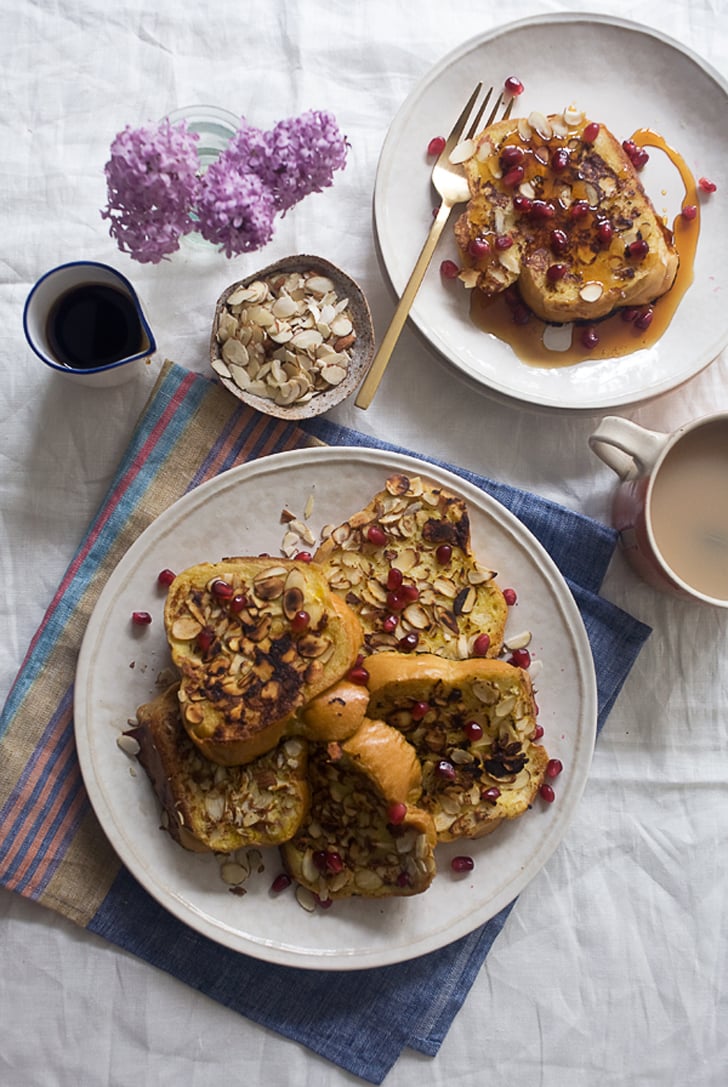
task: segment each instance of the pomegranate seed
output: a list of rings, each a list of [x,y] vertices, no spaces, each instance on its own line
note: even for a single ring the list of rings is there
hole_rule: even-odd
[[[586,217],[590,211],[590,206],[586,200],[578,200],[569,206],[569,215],[571,219],[577,221]]]
[[[157,575],[157,581],[159,585],[167,587],[174,581],[176,574],[170,569],[164,569]]]
[[[465,873],[474,870],[474,861],[472,857],[464,855],[454,857],[451,861],[451,869],[457,873]]]
[[[419,590],[415,584],[403,584],[401,587],[401,594],[405,601],[409,603],[416,601],[419,597]]]
[[[446,565],[451,561],[452,555],[452,547],[448,544],[442,544],[437,547],[435,554],[437,562],[441,565]]]
[[[708,193],[712,193],[716,191],[717,185],[712,181],[706,177],[700,177],[698,183],[700,189],[704,192]]]
[[[599,342],[599,337],[595,329],[591,326],[588,326],[583,332],[581,336],[581,342],[584,347],[590,350],[596,347]]]
[[[525,304],[520,304],[514,308],[512,316],[513,323],[520,326],[523,326],[529,323],[531,316],[531,312]]]
[[[477,657],[485,657],[490,647],[491,640],[489,635],[486,633],[482,633],[475,638],[472,649],[473,655]]]
[[[626,307],[621,312],[621,319],[629,324],[634,321],[641,311],[637,308],[631,307]]]
[[[415,632],[410,632],[401,638],[398,643],[399,649],[404,652],[411,652],[415,650],[419,642],[419,635]]]
[[[209,651],[215,640],[215,635],[214,630],[210,627],[204,627],[198,634],[195,640],[195,644],[197,649],[204,654]]]
[[[479,722],[473,720],[466,723],[464,731],[467,737],[471,742],[475,742],[483,737],[483,729]]]
[[[507,588],[503,590],[503,594],[505,601],[508,606],[513,606],[517,601],[517,596],[516,591],[512,588]]]
[[[625,140],[622,144],[623,149],[630,160],[635,169],[639,170],[643,169],[649,159],[649,154],[644,148],[640,147],[632,140]]]
[[[518,77],[514,76],[509,76],[504,83],[504,88],[510,95],[518,96],[524,92],[524,85]]]
[[[393,612],[401,612],[406,606],[408,601],[402,592],[398,590],[387,592],[386,602],[389,609]]]
[[[376,546],[383,546],[386,542],[387,538],[383,529],[379,525],[373,524],[368,526],[366,533],[366,537],[368,541]]]
[[[439,136],[431,139],[427,148],[427,154],[430,156],[439,156],[444,149],[446,144],[445,138]]]
[[[291,621],[291,629],[295,632],[300,632],[304,630],[309,626],[310,620],[310,616],[308,612],[304,610],[296,612]]]
[[[271,890],[275,893],[279,893],[291,885],[291,878],[285,873],[280,873],[274,880],[271,886]]]
[[[533,201],[527,197],[519,194],[514,197],[513,204],[516,210],[524,214],[527,214],[531,212],[533,207]]]
[[[388,633],[393,633],[397,626],[398,618],[394,615],[389,615],[382,621],[382,630]]]
[[[445,780],[452,781],[456,779],[456,770],[452,763],[444,759],[438,761],[435,768],[437,776]]]
[[[369,678],[369,674],[365,667],[361,666],[355,666],[349,671],[348,676],[349,680],[356,685],[365,686],[368,684]]]
[[[545,783],[540,786],[539,793],[543,800],[548,803],[552,803],[556,797],[553,788],[549,784]]]
[[[333,900],[328,898],[324,899],[317,895],[315,895],[317,904],[322,910],[326,910],[330,909],[333,905]]]
[[[509,145],[503,148],[500,157],[500,164],[503,169],[507,170],[515,166],[522,164],[525,156],[524,151],[516,145]]]
[[[563,279],[567,272],[567,266],[561,263],[557,263],[547,267],[546,276],[547,280],[551,283],[555,283]]]
[[[397,886],[402,887],[407,887],[412,885],[412,879],[409,873],[405,871],[401,871],[397,876],[396,881]]]
[[[484,790],[481,795],[484,799],[496,801],[499,798],[501,794],[500,790],[497,786],[493,786]]]
[[[459,274],[459,267],[451,260],[443,260],[440,266],[440,272],[442,277],[446,279],[455,279]]]
[[[654,309],[651,307],[647,307],[637,315],[634,322],[634,326],[642,330],[646,330],[652,322],[654,315]]]
[[[563,771],[563,763],[558,758],[553,758],[548,761],[546,769],[546,775],[550,778],[555,778]]]
[[[212,594],[219,599],[231,599],[234,594],[234,589],[228,582],[218,578],[213,581],[210,587]]]
[[[540,725],[536,725],[536,726],[532,735],[532,739],[535,741],[542,738],[544,734],[544,728]]]
[[[242,594],[236,594],[231,598],[229,606],[230,611],[234,614],[239,614],[248,604],[247,598]]]
[[[516,285],[511,285],[503,292],[503,296],[506,303],[512,309],[519,305],[522,301],[520,293]]]
[[[498,235],[495,240],[496,249],[503,251],[513,246],[513,237],[509,234],[505,234],[503,235]]]
[[[296,553],[294,557],[298,561],[306,563],[310,563],[313,558],[312,554],[308,551],[303,550]]]
[[[403,577],[402,571],[395,567],[391,567],[388,572],[386,586],[388,590],[393,590],[397,589],[401,586]]]
[[[491,247],[489,241],[485,238],[479,236],[470,240],[468,247],[468,252],[471,257],[476,260],[480,260],[486,256],[491,252]]]
[[[550,247],[553,253],[557,255],[561,255],[567,250],[569,243],[569,238],[565,231],[558,229],[554,229],[550,235]]]
[[[602,220],[597,225],[597,235],[599,240],[604,246],[611,242],[613,235],[613,228],[611,223],[606,220]]]
[[[401,802],[392,802],[387,809],[387,822],[393,826],[400,826],[406,817],[407,809],[406,803]]]
[[[503,185],[510,188],[514,188],[524,180],[525,172],[523,165],[516,165],[510,169],[503,175],[502,180]]]
[[[534,219],[543,220],[553,218],[555,214],[555,208],[549,202],[538,199],[534,199],[531,204],[531,214]]]
[[[690,221],[694,220],[697,216],[698,209],[696,205],[689,205],[684,205],[681,211],[681,215],[685,220]]]
[[[342,871],[344,866],[341,856],[336,852],[329,852],[325,850],[318,850],[313,853],[312,860],[317,869],[323,873],[329,873],[336,874]]]
[[[429,704],[425,701],[417,701],[411,707],[410,712],[413,720],[418,721],[422,720],[426,715],[430,708]]]
[[[591,122],[585,126],[582,136],[584,141],[584,142],[592,144],[596,139],[600,130],[600,125],[595,122]]]
[[[625,257],[641,260],[646,256],[649,251],[649,245],[644,239],[638,238],[627,245],[625,249]]]
[[[151,614],[145,611],[133,611],[131,618],[133,624],[139,626],[143,626],[151,624],[152,620]]]
[[[524,648],[513,650],[508,662],[517,667],[527,670],[531,663],[531,656],[529,651]]]
[[[570,158],[568,150],[563,147],[556,149],[551,158],[551,167],[554,172],[562,172],[569,164]]]

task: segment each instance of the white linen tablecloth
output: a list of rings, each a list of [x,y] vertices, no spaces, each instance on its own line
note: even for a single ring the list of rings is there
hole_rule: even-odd
[[[22,305],[34,279],[54,264],[81,257],[109,262],[131,277],[144,299],[161,353],[189,369],[205,373],[212,304],[225,285],[258,264],[185,250],[161,267],[136,265],[116,250],[98,213],[105,201],[103,167],[113,134],[188,104],[210,101],[264,126],[309,108],[331,109],[352,143],[345,179],[286,216],[258,263],[297,251],[320,253],[346,269],[364,286],[381,336],[394,306],[373,242],[371,204],[378,155],[389,125],[413,85],[452,48],[495,25],[530,15],[580,10],[580,4],[512,1],[507,7],[471,0],[342,3],[335,0],[274,0],[255,6],[225,1],[188,7],[166,0],[150,6],[127,0],[110,7],[93,0],[48,5],[0,0],[2,156],[0,334],[4,394],[0,400],[0,510],[2,537],[0,696],[3,700],[64,570],[105,491],[158,371],[156,363],[136,382],[108,392],[74,389],[46,372],[25,345],[21,324]],[[720,1086],[728,1070],[727,936],[728,796],[726,615],[659,596],[615,557],[603,594],[654,629],[601,735],[580,809],[556,855],[525,890],[435,1060],[405,1052],[385,1082],[396,1087],[480,1084],[492,1080],[549,1087],[637,1084]],[[10,1087],[88,1084],[339,1084],[357,1080],[32,903],[0,890],[0,1081]],[[409,328],[405,330],[377,398],[365,414],[349,402],[332,413],[343,424],[535,492],[607,522],[614,479],[586,447],[598,416],[532,411],[468,391]],[[722,0],[635,0],[629,7],[617,1],[592,5],[592,10],[638,21],[684,43],[728,77],[728,9]],[[725,354],[681,389],[621,414],[661,431],[728,404]]]

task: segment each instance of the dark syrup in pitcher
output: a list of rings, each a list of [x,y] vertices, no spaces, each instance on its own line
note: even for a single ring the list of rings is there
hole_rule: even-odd
[[[57,300],[50,313],[47,328],[48,343],[54,355],[61,364],[74,369],[86,370],[109,365],[139,353],[143,349],[144,335],[135,303],[122,291],[112,285],[92,283],[78,285],[68,290]]]

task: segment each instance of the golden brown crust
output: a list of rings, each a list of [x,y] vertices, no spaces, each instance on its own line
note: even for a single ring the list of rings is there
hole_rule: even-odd
[[[307,744],[301,739],[289,739],[259,759],[240,767],[221,767],[207,760],[189,738],[182,725],[176,684],[155,699],[140,706],[137,711],[137,725],[126,733],[139,743],[138,759],[148,776],[162,806],[165,828],[179,844],[190,850],[229,853],[244,847],[277,845],[291,837],[301,823],[309,804],[310,794],[307,777]]]
[[[298,712],[296,723],[291,730],[309,740],[317,742],[342,741],[352,736],[362,724],[365,716],[369,697],[367,689],[346,679],[343,679],[313,699]]]
[[[462,281],[491,297],[516,284],[524,301],[544,321],[559,323],[598,320],[617,308],[649,304],[669,290],[677,275],[678,255],[671,236],[647,195],[635,167],[617,139],[604,125],[596,126],[581,114],[565,111],[557,116],[499,121],[477,137],[475,154],[463,164],[471,191],[471,200],[456,224],[455,235],[462,254]],[[471,243],[475,238],[486,241],[491,251],[475,256]],[[599,234],[599,227],[606,221],[611,229],[611,239]],[[594,138],[586,139],[589,124],[599,130]],[[548,217],[539,214],[545,204],[551,209]],[[512,164],[504,154],[523,157]],[[502,239],[510,239],[511,244],[501,249]],[[553,231],[563,234],[555,244]]]
[[[381,653],[368,658],[370,700],[368,713],[399,729],[413,746],[422,765],[423,790],[420,805],[432,813],[440,841],[480,837],[492,831],[502,820],[519,817],[530,807],[543,781],[548,756],[544,747],[533,742],[536,710],[529,673],[502,660],[447,661],[434,656],[404,657],[398,654]]]
[[[465,500],[423,477],[398,474],[389,477],[385,486],[365,507],[334,528],[314,556],[322,566],[331,586],[360,618],[367,651],[429,652],[456,659],[471,656],[476,639],[485,633],[490,641],[488,655],[497,656],[501,647],[508,607],[493,572],[478,564],[471,551],[469,517]],[[399,589],[392,579],[402,576]]]
[[[400,734],[382,722],[366,720],[358,732],[344,744],[312,745],[309,769],[312,797],[309,813],[297,834],[280,849],[285,864],[294,880],[324,900],[359,895],[369,897],[409,896],[426,890],[434,878],[436,834],[431,816],[408,799],[419,791],[420,770],[415,756]],[[396,813],[392,805],[401,806]]]
[[[207,757],[225,766],[247,762],[272,749],[294,725],[294,712],[343,676],[352,666],[361,645],[362,635],[357,616],[331,592],[321,569],[314,564],[266,557],[243,557],[193,566],[179,574],[170,587],[165,608],[165,627],[173,660],[181,675],[179,695],[185,729]]]

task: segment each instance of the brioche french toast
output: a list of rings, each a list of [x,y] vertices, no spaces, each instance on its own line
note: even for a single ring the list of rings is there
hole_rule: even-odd
[[[342,743],[311,745],[308,769],[312,804],[298,832],[281,847],[281,856],[291,877],[323,900],[344,898],[356,895],[370,897],[409,896],[425,891],[436,874],[435,855],[436,835],[432,817],[416,805],[421,787],[421,771],[414,750],[404,739],[401,733],[380,721],[365,720],[354,736]]]
[[[139,743],[138,759],[150,780],[165,813],[165,828],[178,843],[189,850],[228,853],[247,846],[274,846],[290,838],[299,826],[308,807],[310,793],[307,778],[307,743],[299,738],[287,738],[274,749],[243,767],[223,767],[209,761],[189,738],[182,724],[176,684],[157,697],[137,709],[137,725],[126,732]]]
[[[540,318],[550,323],[597,320],[620,308],[650,304],[669,290],[675,280],[679,260],[672,236],[645,191],[632,158],[605,125],[587,119],[580,111],[571,106],[560,114],[532,113],[529,117],[495,122],[472,141],[472,152],[463,164],[471,195],[468,205],[455,224],[455,235],[461,254],[461,279],[466,286],[493,297],[516,284],[524,303]]]
[[[180,673],[179,697],[184,725],[191,739],[210,760],[224,765],[244,764],[273,748],[293,725],[294,712],[343,677],[352,665],[361,647],[362,633],[356,614],[330,590],[325,574],[316,564],[262,556],[233,558],[195,565],[177,575],[169,588],[164,617],[172,658]]]
[[[469,517],[465,501],[425,478],[394,474],[365,507],[334,528],[313,556],[324,569],[329,585],[359,617],[367,651],[431,652],[455,659],[476,655],[496,656],[500,652],[508,607],[493,572],[480,565],[471,553]]]
[[[425,653],[415,658],[384,652],[367,659],[370,699],[367,713],[398,729],[415,750],[422,766],[422,796],[419,804],[433,815],[439,841],[480,837],[491,832],[505,819],[515,819],[528,809],[542,784],[548,760],[546,748],[531,741],[536,727],[535,706],[529,673],[502,660],[450,661]]]

